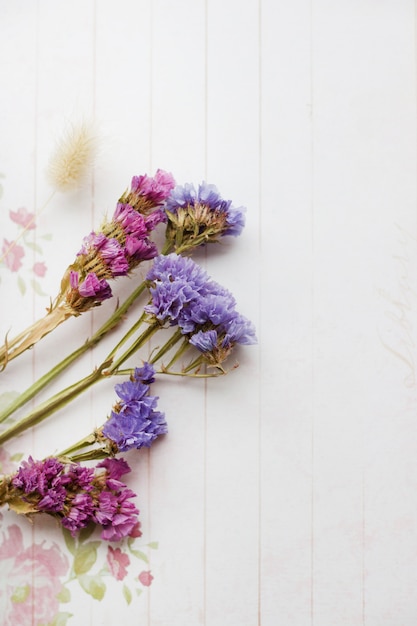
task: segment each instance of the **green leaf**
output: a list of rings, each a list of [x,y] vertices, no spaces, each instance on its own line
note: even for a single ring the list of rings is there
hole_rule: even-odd
[[[159,542],[155,541],[153,542],[151,542],[147,544],[148,547],[152,549],[158,549],[159,545]]]
[[[15,399],[19,396],[19,393],[15,391],[7,391],[1,394],[0,395],[0,411],[4,410],[13,403]]]
[[[62,530],[64,538],[67,548],[72,555],[76,555],[76,542],[75,538],[71,535],[70,531],[64,528],[62,528]]]
[[[78,577],[79,583],[83,590],[97,600],[100,601],[102,600],[104,596],[106,591],[106,587],[103,581],[97,576],[82,575]]]
[[[39,237],[42,239],[47,240],[49,240],[47,241],[52,240],[52,234],[51,233],[45,234],[44,234]]]
[[[124,584],[123,587],[123,594],[126,601],[128,605],[131,603],[132,599],[132,594],[129,588],[128,588],[126,584]]]
[[[136,588],[135,590],[137,595],[139,596],[143,593],[143,589],[139,588]]]
[[[60,603],[65,603],[70,602],[71,598],[71,594],[69,589],[68,588],[63,586],[60,591],[56,596]]]
[[[22,295],[24,295],[26,291],[26,285],[24,280],[23,280],[21,276],[18,276],[18,287]]]
[[[78,536],[79,543],[83,543],[88,540],[93,533],[96,528],[96,524],[92,523],[90,523],[84,528],[79,531]]]

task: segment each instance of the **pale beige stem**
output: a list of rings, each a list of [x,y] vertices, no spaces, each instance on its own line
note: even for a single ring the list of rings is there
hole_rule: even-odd
[[[6,339],[4,344],[0,349],[0,365],[1,369],[5,368],[8,362],[12,360],[25,351],[33,346],[43,337],[53,330],[67,319],[73,315],[70,309],[65,305],[61,305],[49,311],[45,317],[37,321],[17,336],[10,340]]]

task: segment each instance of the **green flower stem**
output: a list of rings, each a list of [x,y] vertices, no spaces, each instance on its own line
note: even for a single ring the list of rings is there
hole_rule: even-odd
[[[171,337],[149,361],[153,364],[156,363],[160,359],[184,336],[182,333],[180,328],[178,328]],[[187,338],[185,341],[188,347],[189,343]]]
[[[1,433],[0,434],[0,446],[13,437],[23,432],[30,427],[39,423],[59,409],[63,407],[99,380],[107,375],[103,372],[111,364],[106,360],[100,367],[96,369],[89,375],[72,385],[54,395],[52,398],[39,405],[36,409]]]
[[[101,460],[109,457],[108,451],[101,449],[92,450],[87,452],[73,455],[69,459],[74,462],[79,462],[95,460]]]
[[[112,364],[108,371],[108,375],[112,375],[115,374],[120,366],[141,347],[149,340],[156,331],[161,329],[160,322],[156,320],[151,322],[147,328],[143,332],[123,354],[114,362]],[[124,343],[123,339],[120,343]],[[130,331],[128,334],[130,335]]]
[[[40,405],[33,411],[0,434],[0,445],[29,428],[39,423],[52,414],[63,407],[98,381],[116,374],[119,366],[123,363],[146,343],[155,332],[161,328],[159,321],[156,320],[148,326],[129,348],[125,351],[117,361],[113,363],[111,358],[106,359],[102,364],[89,375],[72,385],[54,395],[53,397]]]
[[[112,350],[110,353],[108,358],[113,358],[121,347],[121,346],[125,344],[128,339],[138,330],[147,317],[145,310],[137,321],[122,338]]]
[[[173,365],[189,348],[189,342],[188,338],[184,339],[184,340],[179,348],[173,356],[167,366],[162,366],[161,369],[165,372],[163,373],[168,373]],[[181,336],[183,336],[182,333]]]
[[[146,283],[144,280],[124,302],[94,334],[90,339],[55,366],[15,399],[16,400],[0,413],[0,424],[4,421],[18,409],[24,405],[48,385],[76,360],[87,351],[96,345],[105,336],[118,325],[120,321],[130,307],[134,302],[146,289]]]
[[[97,439],[95,433],[92,433],[86,437],[85,437],[76,443],[62,451],[56,456],[59,457],[66,457],[71,458],[71,456],[79,451],[96,443]]]

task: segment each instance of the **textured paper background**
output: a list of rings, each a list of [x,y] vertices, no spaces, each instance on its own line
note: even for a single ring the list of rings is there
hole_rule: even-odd
[[[243,0],[130,0],[16,1],[0,3],[0,185],[0,224],[2,239],[16,236],[8,211],[40,209],[51,193],[43,173],[56,136],[67,121],[89,116],[99,124],[103,146],[94,173],[83,190],[70,196],[54,196],[29,234],[25,262],[18,272],[0,266],[0,332],[17,331],[43,312],[59,281],[84,236],[110,211],[133,175],[162,168],[172,171],[179,183],[207,181],[216,184],[225,196],[248,207],[246,228],[241,237],[199,258],[209,272],[234,292],[240,308],[258,327],[259,346],[239,351],[240,369],[215,381],[162,381],[157,388],[171,433],[135,460],[132,485],[139,495],[146,562],[131,561],[132,575],[122,582],[106,579],[107,592],[99,602],[73,581],[67,584],[71,598],[58,607],[73,626],[115,624],[238,626],[413,626],[417,620],[417,408],[416,37],[416,6],[411,0]],[[27,436],[11,444],[7,451],[44,456],[101,422],[114,399],[111,387],[94,391]],[[71,348],[83,341],[111,310],[111,304],[87,318],[70,322],[0,376],[0,393],[21,390]],[[55,545],[71,561],[60,532],[47,521],[30,526],[3,509],[2,533],[18,522],[26,547]],[[38,571],[33,564],[15,583],[25,590],[26,624],[37,625],[43,588],[36,590]],[[2,607],[17,609],[5,560],[0,565]],[[66,377],[67,382],[88,372],[107,350],[101,346]],[[36,291],[30,283],[36,261],[48,267]],[[134,589],[133,577],[142,593],[127,604],[123,583]],[[137,584],[141,569],[155,576],[150,586]]]

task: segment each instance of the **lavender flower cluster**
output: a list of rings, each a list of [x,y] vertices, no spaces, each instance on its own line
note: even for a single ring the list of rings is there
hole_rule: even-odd
[[[52,457],[42,461],[36,461],[30,456],[21,466],[11,480],[14,496],[8,501],[11,508],[18,507],[15,500],[23,502],[27,514],[42,512],[47,513],[58,519],[73,535],[91,522],[102,525],[101,538],[111,541],[117,541],[136,532],[138,510],[131,500],[135,495],[119,478],[131,470],[124,459],[106,459],[99,463],[95,469],[82,466],[76,463],[66,463]]]
[[[167,232],[167,239],[176,243],[175,248],[179,253],[190,246],[195,246],[218,241],[221,236],[229,235],[236,236],[240,235],[245,223],[245,207],[233,207],[232,201],[223,199],[215,185],[202,182],[197,189],[191,183],[176,187],[170,194],[166,202],[166,214],[168,219]]]
[[[203,269],[189,258],[172,253],[166,256],[162,255],[157,257],[147,275],[147,280],[151,282],[150,291],[153,300],[144,309],[161,322],[179,326],[181,332],[189,338],[189,342],[204,354],[209,363],[217,366],[225,360],[236,343],[248,345],[256,343],[255,329],[252,323],[236,311],[236,301],[229,291],[211,279]]]
[[[159,435],[167,433],[167,426],[164,413],[156,410],[158,397],[149,395],[150,384],[154,382],[154,367],[146,362],[142,368],[136,368],[130,380],[115,386],[115,390],[120,400],[113,409],[108,420],[102,429],[102,434],[117,445],[117,451],[124,452],[134,448],[139,449],[144,446],[148,448]]]
[[[84,240],[75,262],[69,267],[68,275],[63,281],[66,303],[76,315],[112,297],[112,292],[108,280],[129,274],[140,262],[154,258],[158,253],[155,243],[150,240],[150,236],[158,224],[167,220],[163,205],[175,184],[172,175],[162,170],[158,170],[153,178],[146,175],[132,177],[131,190],[123,195],[117,205],[111,220],[103,225],[98,233],[92,231]]]

